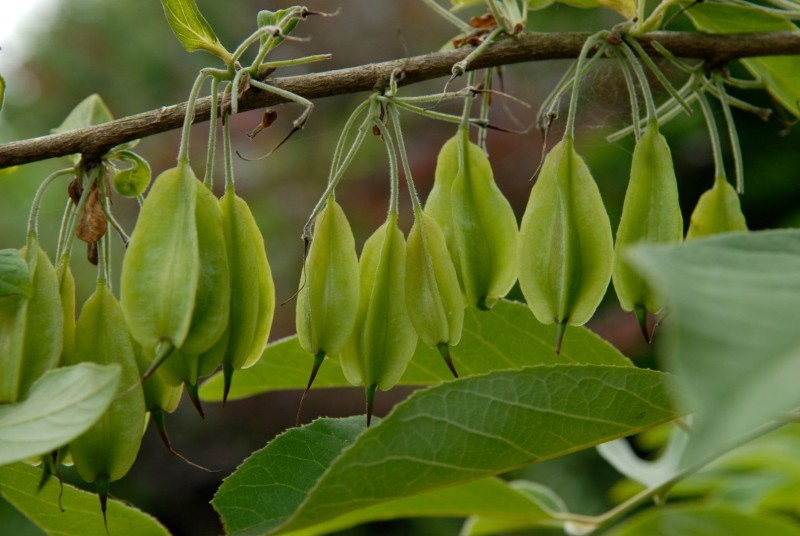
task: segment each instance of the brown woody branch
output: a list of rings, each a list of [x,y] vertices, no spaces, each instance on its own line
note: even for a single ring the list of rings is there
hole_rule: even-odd
[[[180,103],[95,126],[31,139],[0,144],[0,168],[78,153],[94,158],[124,142],[149,136],[181,127],[184,119],[186,103]],[[269,83],[309,99],[373,90],[385,83],[395,69],[401,68],[405,75],[399,84],[405,85],[449,75],[453,64],[463,59],[471,49],[432,53],[408,58],[307,75],[269,79]],[[682,32],[652,32],[639,39],[649,52],[654,52],[650,43],[656,40],[678,57],[702,59],[713,65],[720,65],[738,58],[759,56],[800,55],[800,32],[782,32],[740,35],[712,35]],[[589,33],[538,33],[506,38],[494,44],[469,67],[475,69],[524,62],[577,57]],[[250,89],[239,103],[240,112],[283,103],[287,100],[267,92]],[[198,99],[194,122],[207,121],[210,114],[211,98]]]

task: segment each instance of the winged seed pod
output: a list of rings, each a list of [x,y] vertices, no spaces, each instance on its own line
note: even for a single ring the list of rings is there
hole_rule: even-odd
[[[338,356],[353,330],[359,305],[359,270],[354,238],[348,221],[340,205],[331,197],[315,221],[313,237],[304,264],[297,297],[296,326],[299,343],[303,349],[315,356],[315,360],[306,390],[303,396],[307,393],[325,356]]]
[[[467,304],[488,310],[512,288],[517,279],[517,247],[518,227],[512,208],[495,183],[490,163],[482,149],[459,133],[442,147],[437,162],[434,187],[426,204],[426,212],[436,219],[445,235]],[[459,163],[459,149],[464,153],[463,162]]]
[[[715,180],[713,187],[702,194],[691,216],[690,223],[686,238],[688,240],[705,236],[727,232],[742,231],[747,231],[747,225],[741,208],[738,194],[724,176],[718,175]]]
[[[183,352],[196,355],[205,352],[214,345],[226,329],[229,315],[231,286],[221,209],[217,199],[205,185],[198,184],[196,188],[196,199],[195,218],[197,233],[199,268],[199,277],[190,327],[184,341],[179,347]]]
[[[138,381],[139,375],[135,359],[133,344],[120,305],[106,285],[104,280],[99,279],[96,291],[87,299],[76,325],[75,354],[68,364],[92,362],[104,365],[117,364],[121,367],[121,372],[118,395],[100,419],[88,430],[69,444],[74,464],[80,476],[89,483],[95,483],[100,497],[104,518],[105,514],[109,483],[123,477],[134,463],[140,446],[145,424],[145,403],[142,389],[125,389]]]
[[[557,324],[556,353],[560,351],[561,338],[566,325],[581,325],[590,319],[603,297],[611,276],[613,259],[613,243],[610,223],[597,186],[583,160],[574,149],[572,137],[566,136],[545,157],[539,177],[532,189],[527,207],[522,220],[519,239],[520,285],[529,307],[540,322]]]
[[[370,423],[375,392],[377,388],[386,391],[397,385],[416,349],[417,335],[408,315],[405,298],[406,243],[402,233],[397,226],[397,212],[391,212],[386,222],[373,233],[364,245],[359,262],[359,304],[354,328],[340,355],[340,362],[346,378],[352,385],[362,385],[366,388],[367,423]]]
[[[406,272],[405,287],[406,303],[410,320],[420,338],[428,347],[437,348],[454,376],[458,375],[451,358],[449,348],[458,344],[461,338],[464,316],[464,303],[459,286],[454,265],[448,252],[443,232],[433,218],[421,210],[415,210],[415,220],[408,237],[406,256]]]
[[[76,294],[75,296],[75,281],[69,265],[69,255],[63,255],[60,261],[56,272],[59,285],[59,292],[61,301],[63,316],[63,336],[62,349],[60,361],[62,362],[70,360],[74,352],[75,338]]]
[[[9,294],[0,298],[0,384],[0,404],[16,402],[25,398],[30,387],[42,374],[57,364],[62,351],[63,329],[63,312],[59,291],[59,284],[55,269],[36,239],[31,237],[25,247],[20,250],[20,255],[27,265],[31,284],[29,298],[22,294]]]
[[[135,340],[146,348],[153,348],[162,343],[166,343],[160,351],[163,355],[172,347],[180,347],[186,338],[191,324],[200,273],[197,229],[195,216],[197,180],[188,164],[182,164],[165,171],[157,177],[142,207],[123,261],[121,280],[121,303],[125,319]]]
[[[233,185],[229,185],[220,203],[230,277],[230,315],[225,332],[217,344],[206,352],[204,368],[214,364],[221,354],[225,380],[224,400],[227,399],[234,371],[252,365],[260,357],[267,342],[274,312],[275,300],[274,286],[262,236],[245,201],[234,193]]]
[[[636,144],[633,154],[630,179],[622,209],[622,214],[616,237],[612,281],[621,306],[626,311],[635,311],[645,339],[650,339],[646,324],[646,312],[658,313],[665,305],[665,296],[645,281],[630,265],[625,259],[625,253],[628,247],[639,242],[657,243],[680,242],[683,236],[683,224],[679,202],[677,184],[670,150],[666,140],[660,133],[656,121],[650,121]]]

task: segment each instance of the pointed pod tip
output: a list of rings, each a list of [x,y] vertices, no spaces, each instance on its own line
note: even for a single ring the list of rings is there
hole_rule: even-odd
[[[325,351],[320,351],[314,356],[314,361],[307,385],[301,396],[298,406],[296,417],[295,426],[300,426],[301,415],[304,402],[311,388],[326,355]]]
[[[95,482],[97,492],[100,503],[106,535],[109,535],[107,515],[107,506],[110,484],[110,479],[109,475],[99,475]]]
[[[645,306],[641,304],[637,304],[634,308],[634,312],[641,332],[645,340],[648,344],[652,344],[652,340],[653,334],[648,328],[647,314],[647,310]]]
[[[201,418],[205,419],[205,415],[199,396],[197,383],[184,382],[186,388],[187,394],[195,408],[199,414]],[[230,385],[230,380],[226,378],[226,388],[224,394],[224,399],[227,399],[227,397]]]
[[[234,372],[233,368],[230,364],[226,363],[223,366],[223,372],[224,384],[222,404],[224,408],[227,401],[232,383],[232,377]]]
[[[456,369],[450,353],[450,348],[448,343],[439,343],[437,346],[438,351],[443,358],[446,364],[453,375],[454,378],[459,378],[459,376]]]
[[[556,324],[555,345],[555,352],[557,356],[561,354],[562,344],[563,340],[566,329],[567,323],[566,321],[561,321]]]
[[[365,389],[366,401],[366,425],[368,429],[371,424],[375,395],[378,386],[377,384],[373,384]]]

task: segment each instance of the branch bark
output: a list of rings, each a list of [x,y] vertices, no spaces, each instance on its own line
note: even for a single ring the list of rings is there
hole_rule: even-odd
[[[0,168],[72,154],[80,153],[88,157],[98,157],[118,144],[179,128],[184,120],[186,106],[184,102],[91,127],[24,140],[0,144]],[[268,79],[269,84],[312,100],[330,96],[368,91],[381,87],[395,69],[402,69],[405,75],[399,84],[406,85],[450,75],[451,66],[465,57],[471,49],[459,49],[308,75]],[[656,53],[650,43],[657,41],[677,56],[704,60],[715,66],[743,57],[789,55],[800,55],[800,32],[782,32],[740,35],[710,35],[686,32],[653,32],[639,38],[647,52]],[[475,69],[526,62],[577,57],[589,33],[538,33],[505,38],[489,47],[469,68]],[[243,112],[287,102],[282,97],[251,88],[239,102],[239,111]],[[194,123],[206,121],[210,116],[211,98],[207,97],[197,101]]]

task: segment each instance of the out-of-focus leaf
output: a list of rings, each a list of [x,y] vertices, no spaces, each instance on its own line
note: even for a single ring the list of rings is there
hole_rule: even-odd
[[[630,366],[630,361],[609,344],[587,329],[580,327],[570,327],[560,355],[556,356],[554,348],[555,326],[540,324],[524,304],[502,300],[490,311],[466,309],[462,341],[450,350],[458,371],[464,377],[501,369],[509,369],[538,364],[577,363]],[[237,372],[229,398],[243,398],[275,390],[302,389],[306,386],[314,357],[303,350],[294,336],[270,343],[259,361],[253,367]],[[451,375],[438,352],[420,343],[401,381],[401,385],[428,385],[451,379]],[[328,360],[321,368],[314,384],[316,388],[349,386],[336,360]],[[200,391],[201,398],[210,401],[221,401],[223,380],[221,373],[205,382]]]
[[[742,513],[733,509],[720,506],[710,507],[699,505],[690,505],[686,506],[671,506],[648,509],[605,533],[606,536],[748,536],[759,535],[782,536],[800,536],[800,525],[787,519],[773,518],[762,515]]]
[[[694,413],[693,430],[686,454],[687,460],[696,460],[711,450],[726,447],[743,435],[800,405],[800,395],[796,380],[800,375],[800,332],[797,328],[797,320],[800,316],[800,232],[787,230],[720,235],[671,246],[644,246],[633,249],[629,258],[656,284],[662,285],[669,294],[671,312],[663,334],[661,351],[667,369],[676,374],[685,386],[682,409]]]
[[[92,94],[76,105],[59,127],[53,129],[53,133],[58,133],[113,121],[113,117],[109,109],[101,97],[97,94]]]

